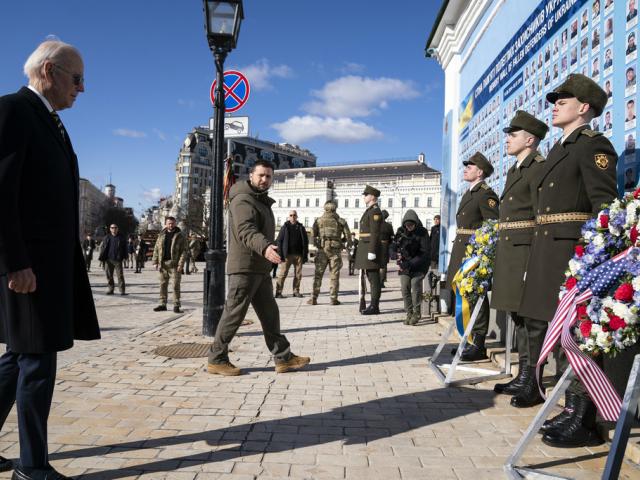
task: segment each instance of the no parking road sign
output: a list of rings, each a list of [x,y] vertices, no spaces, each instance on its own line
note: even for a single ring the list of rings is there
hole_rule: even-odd
[[[225,100],[225,109],[228,114],[236,111],[243,107],[249,98],[250,90],[249,82],[245,75],[238,71],[232,70],[224,72],[224,79],[223,84]],[[214,80],[211,86],[210,95],[211,101],[215,106],[215,92],[217,80]]]

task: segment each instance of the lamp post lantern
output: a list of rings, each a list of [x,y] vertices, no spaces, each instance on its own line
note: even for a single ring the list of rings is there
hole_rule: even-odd
[[[205,255],[206,267],[204,280],[203,335],[214,336],[224,307],[225,299],[225,269],[226,253],[223,247],[224,230],[223,209],[223,182],[224,168],[223,161],[225,97],[224,92],[224,62],[227,54],[236,47],[241,22],[244,17],[243,13],[242,0],[233,0],[219,1],[203,0],[206,33],[209,46],[214,56],[217,82],[215,94],[213,140],[213,171],[210,201],[209,242]]]

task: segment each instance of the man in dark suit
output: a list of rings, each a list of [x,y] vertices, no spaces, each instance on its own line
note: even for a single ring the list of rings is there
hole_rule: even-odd
[[[59,41],[45,41],[31,55],[23,67],[30,84],[13,94],[0,97],[0,202],[4,207],[4,221],[0,233],[0,342],[7,344],[6,352],[0,357],[0,426],[4,423],[14,403],[17,407],[20,449],[20,459],[13,472],[13,480],[59,480],[68,478],[55,471],[48,462],[47,439],[47,423],[55,382],[57,352],[71,348],[75,339],[98,339],[100,335],[94,303],[80,244],[79,219],[79,181],[77,161],[68,134],[56,112],[71,107],[79,94],[84,91],[83,63],[80,54],[74,47]],[[0,470],[10,470],[13,466],[9,460],[0,457]],[[59,215],[53,215],[42,205],[54,201]]]

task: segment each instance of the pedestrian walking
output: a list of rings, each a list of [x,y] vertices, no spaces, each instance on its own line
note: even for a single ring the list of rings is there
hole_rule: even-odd
[[[129,235],[127,243],[127,268],[134,268],[135,256],[135,236],[131,235]]]
[[[338,299],[340,270],[342,266],[342,250],[346,242],[347,248],[351,248],[351,234],[346,221],[336,213],[336,203],[332,201],[327,201],[324,206],[325,211],[322,216],[316,219],[312,228],[314,241],[317,251],[314,261],[315,266],[312,296],[307,303],[311,305],[317,305],[317,299],[319,295],[323,276],[329,264],[330,270],[330,305],[341,305]]]
[[[149,247],[147,243],[143,238],[142,235],[138,235],[135,251],[135,255],[136,269],[134,273],[142,273],[142,269],[144,268],[144,264],[146,260],[146,257]]]
[[[359,241],[355,267],[365,271],[370,285],[371,298],[370,305],[361,312],[364,315],[372,315],[379,314],[379,304],[381,293],[380,272],[383,246],[380,240],[380,233],[383,221],[381,212],[377,203],[380,191],[367,184],[363,192],[364,197],[364,201],[367,207],[360,220]]]
[[[89,232],[86,236],[82,243],[82,250],[86,266],[87,272],[91,272],[90,271],[91,262],[93,257],[93,253],[96,247],[96,243]]]
[[[201,251],[201,240],[197,237],[194,236],[189,243],[189,249],[191,260],[191,273],[198,273],[198,269],[196,263]]]
[[[111,296],[114,292],[114,271],[118,280],[118,287],[121,295],[126,295],[126,289],[123,270],[123,262],[127,255],[127,243],[124,236],[119,233],[119,227],[115,224],[110,224],[110,233],[105,236],[101,245],[101,250],[99,256],[99,260],[104,262],[104,267],[107,278],[108,288],[106,294]]]
[[[421,309],[423,297],[423,280],[429,268],[430,258],[430,245],[428,232],[419,219],[417,214],[414,210],[408,209],[403,218],[402,225],[395,235],[397,250],[400,281],[406,316],[404,325],[415,325],[421,320]]]
[[[438,271],[439,257],[440,231],[441,216],[439,215],[434,215],[434,224],[431,228],[430,236],[430,270]]]
[[[523,318],[518,313],[524,285],[524,277],[535,226],[534,200],[536,192],[538,175],[544,167],[545,159],[537,150],[540,142],[548,133],[548,125],[526,112],[519,110],[504,131],[507,135],[506,148],[508,154],[516,157],[516,163],[508,170],[505,184],[500,200],[499,238],[494,266],[491,307],[495,309],[510,312],[515,328],[519,362],[518,374],[509,382],[495,384],[494,391],[500,394],[515,395],[524,394],[529,398],[533,396],[539,397],[535,373],[536,364],[529,360],[529,348],[527,326]]]
[[[485,181],[493,172],[493,167],[482,153],[477,152],[467,160],[463,162],[464,167],[463,176],[464,180],[469,183],[469,188],[462,197],[456,215],[457,229],[447,273],[446,285],[452,289],[453,278],[460,268],[465,254],[467,243],[470,237],[482,224],[484,220],[492,219],[497,220],[499,215],[499,201],[496,194]],[[462,353],[461,358],[466,361],[474,361],[486,358],[485,338],[489,320],[489,303],[485,295],[479,314],[472,330],[472,337]],[[456,304],[451,300],[452,305]]]
[[[305,227],[298,222],[297,212],[293,210],[289,212],[288,219],[281,228],[276,241],[278,248],[278,253],[284,262],[280,265],[280,269],[276,286],[275,298],[283,298],[282,294],[285,280],[292,265],[294,266],[293,293],[294,297],[302,297],[300,290],[300,286],[302,278],[302,265],[308,261],[308,236]]]
[[[291,352],[290,344],[280,330],[280,319],[278,306],[274,298],[272,281],[269,275],[273,263],[280,263],[281,259],[277,253],[277,247],[273,241],[275,234],[275,219],[271,208],[274,201],[267,194],[273,180],[273,164],[264,160],[259,160],[252,166],[249,181],[235,183],[231,188],[229,196],[229,213],[230,235],[228,241],[227,271],[229,280],[227,297],[222,315],[216,330],[214,342],[209,352],[207,369],[209,373],[224,375],[240,375],[242,371],[229,361],[229,345],[245,317],[250,304],[259,318],[267,346],[275,361],[275,372],[281,373],[302,368],[310,362],[310,358],[296,355]]]
[[[173,277],[173,309],[174,313],[182,313],[180,309],[181,305],[180,300],[181,293],[180,289],[181,275],[187,250],[187,242],[179,227],[176,226],[176,218],[169,216],[165,220],[165,227],[159,234],[155,244],[152,262],[160,275],[160,304],[153,309],[155,312],[167,310],[168,288],[170,277]]]
[[[79,187],[78,164],[69,135],[57,112],[72,107],[78,95],[84,91],[84,66],[80,53],[72,46],[60,41],[49,40],[41,43],[25,62],[24,69],[30,84],[16,93],[0,97],[0,202],[3,206],[3,225],[0,229],[0,342],[6,343],[6,351],[0,357],[0,428],[16,402],[20,450],[18,464],[0,456],[0,471],[14,470],[12,479],[23,480],[40,479],[63,480],[70,478],[55,471],[49,462],[47,439],[47,423],[55,384],[57,352],[71,348],[76,340],[91,340],[101,338],[91,289],[80,245],[78,191]],[[55,204],[55,219],[50,209],[42,206]]]

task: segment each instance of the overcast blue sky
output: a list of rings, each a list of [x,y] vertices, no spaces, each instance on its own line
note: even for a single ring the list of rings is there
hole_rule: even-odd
[[[424,57],[424,46],[440,5],[439,0],[412,0],[400,3],[377,0],[244,0],[245,14],[237,49],[230,54],[225,65],[226,69],[236,68],[248,74],[252,89],[249,101],[236,115],[249,115],[252,133],[266,140],[299,144],[317,154],[319,163],[416,156],[423,151],[431,165],[440,168],[444,80],[439,64]],[[24,61],[37,44],[51,34],[78,47],[84,55],[86,91],[71,109],[60,114],[71,136],[79,158],[81,175],[101,188],[111,176],[126,204],[138,212],[162,195],[173,194],[175,161],[184,137],[193,126],[207,124],[212,111],[208,93],[214,76],[213,60],[205,39],[201,0],[123,1],[97,2],[82,0],[36,0],[29,2],[4,2],[0,19],[0,94],[11,93],[27,82],[21,71]]]

